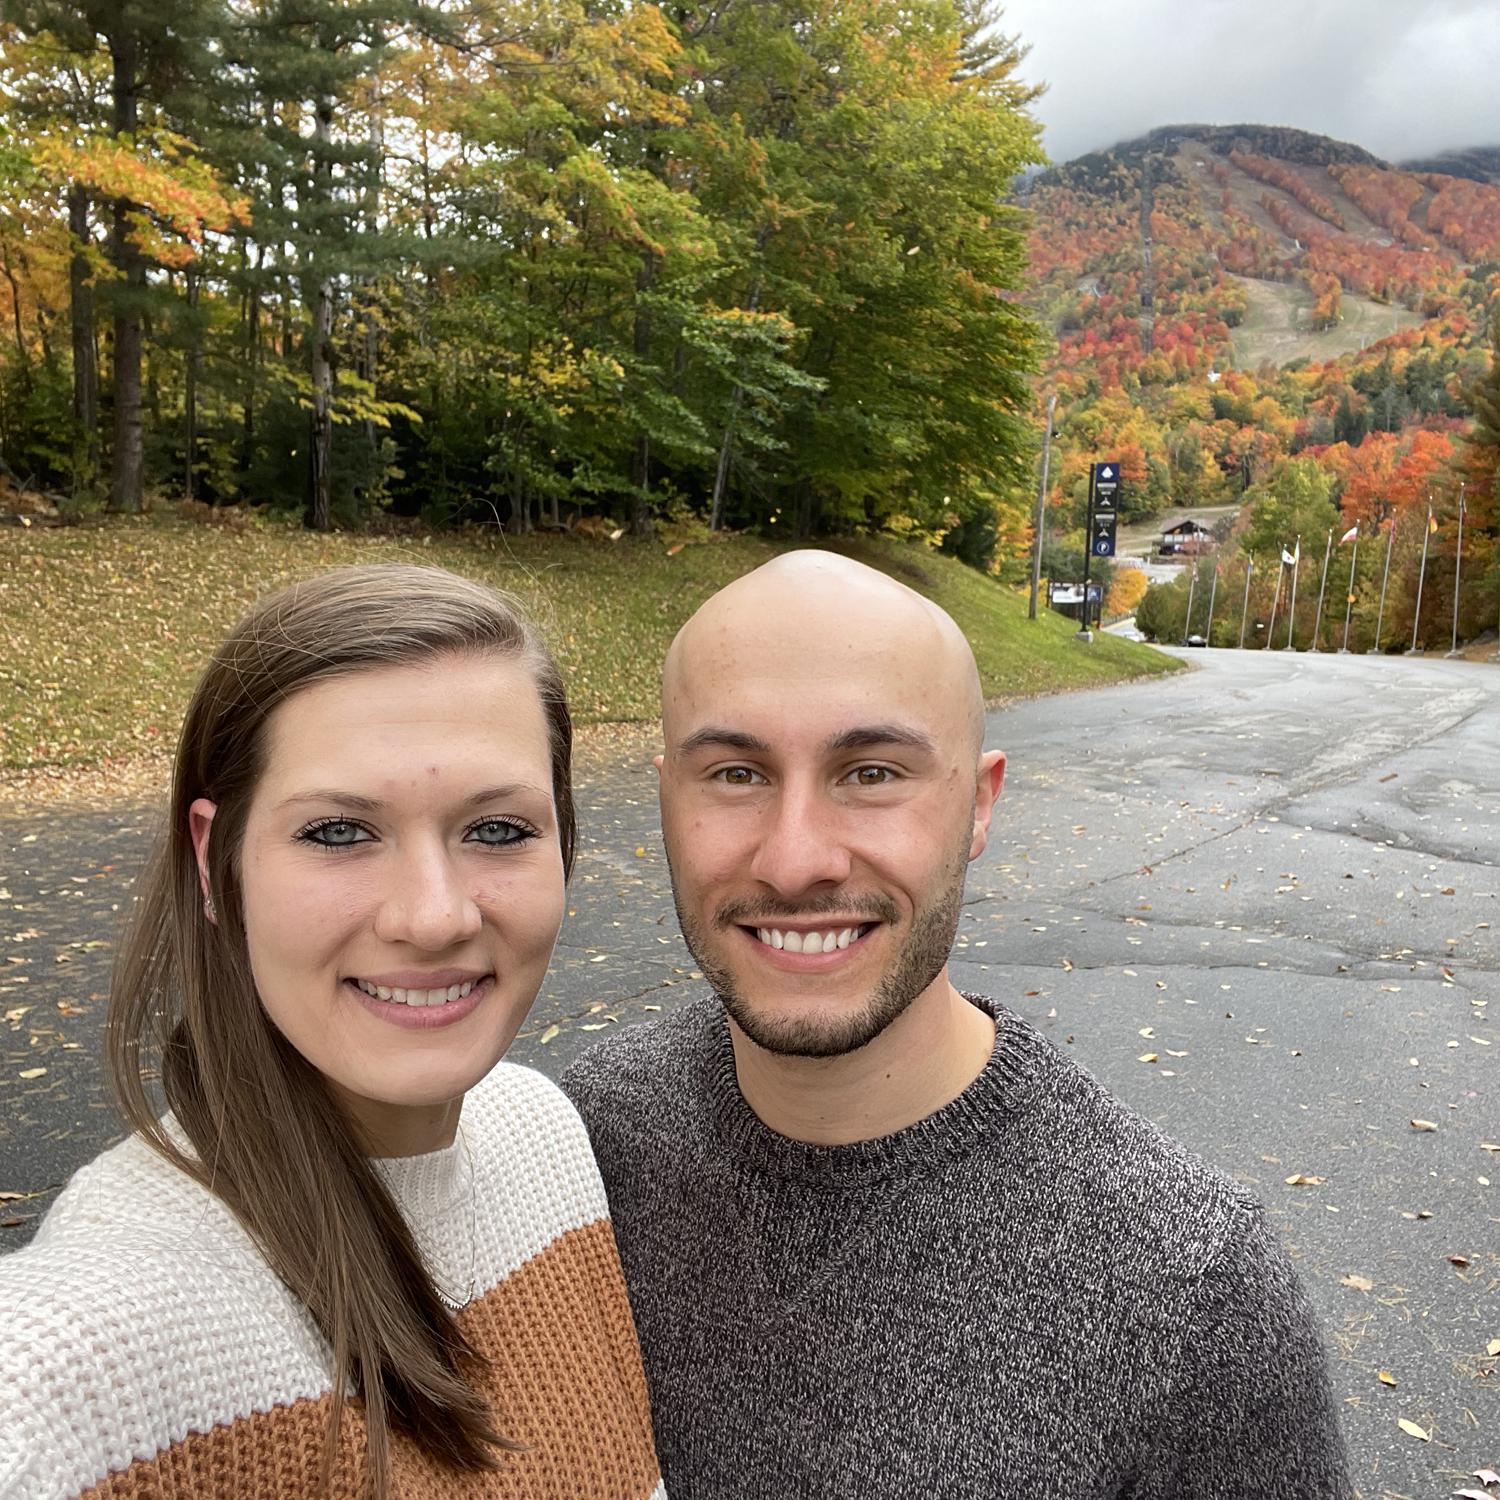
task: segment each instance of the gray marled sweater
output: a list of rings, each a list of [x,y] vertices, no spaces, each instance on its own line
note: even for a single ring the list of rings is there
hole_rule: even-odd
[[[770,1132],[741,1098],[721,1007],[711,996],[590,1052],[562,1080],[586,1119],[603,1172],[648,1371],[661,1470],[672,1500],[970,1500],[1303,1500],[1350,1496],[1345,1453],[1313,1316],[1277,1235],[1245,1193],[1125,1107],[1010,1010],[971,996],[998,1019],[997,1047],[984,1073],[954,1103],[895,1136],[845,1147],[810,1147]]]

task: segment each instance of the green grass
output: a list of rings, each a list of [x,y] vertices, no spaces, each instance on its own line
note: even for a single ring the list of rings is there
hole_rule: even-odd
[[[217,641],[252,601],[286,582],[341,563],[392,560],[430,561],[518,593],[540,619],[559,658],[579,723],[654,719],[660,661],[675,631],[710,593],[782,550],[765,541],[741,537],[687,546],[671,557],[660,542],[608,544],[564,536],[521,538],[315,536],[299,529],[253,528],[242,533],[154,516],[74,529],[0,528],[0,621],[6,648],[0,675],[0,770],[87,764],[171,746],[193,680]],[[1051,613],[1028,623],[1024,598],[948,558],[900,544],[861,540],[838,549],[897,576],[947,609],[969,635],[990,697],[1021,695],[1106,683],[1176,668],[1178,663],[1143,646],[1101,636],[1088,648],[1074,642],[1074,623]]]

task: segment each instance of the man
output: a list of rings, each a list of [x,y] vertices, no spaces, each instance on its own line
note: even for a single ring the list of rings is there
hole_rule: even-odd
[[[951,1497],[964,1500],[1206,1500],[1347,1497],[1343,1447],[1313,1320],[1277,1236],[1247,1195],[1120,1104],[1009,1009],[957,991],[946,973],[969,862],[983,852],[1006,761],[982,749],[983,703],[973,655],[950,617],[882,574],[828,554],[802,551],[776,560],[713,596],[676,637],[665,666],[660,788],[663,826],[681,928],[714,993],[583,1058],[563,1080],[588,1122],[605,1179],[644,1352],[664,1481],[674,1500]]]

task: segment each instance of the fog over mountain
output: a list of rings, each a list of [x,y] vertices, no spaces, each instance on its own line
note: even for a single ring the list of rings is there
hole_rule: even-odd
[[[1183,122],[1226,123],[1245,121],[1296,126],[1358,144],[1393,162],[1446,148],[1500,143],[1500,11],[1495,0],[1133,0],[1006,0],[1001,29],[1032,46],[1021,76],[1049,87],[1033,109],[1045,127],[1045,147],[1056,162],[1139,135],[1153,126]]]

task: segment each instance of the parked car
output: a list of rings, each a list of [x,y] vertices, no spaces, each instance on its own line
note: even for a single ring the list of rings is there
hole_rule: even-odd
[[[1207,642],[1203,636],[1198,634],[1191,634],[1186,637],[1184,644],[1188,647],[1194,647],[1203,648],[1207,646]]]

